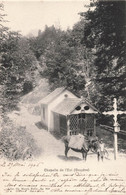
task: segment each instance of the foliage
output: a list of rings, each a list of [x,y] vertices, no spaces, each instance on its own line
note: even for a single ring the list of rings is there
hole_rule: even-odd
[[[30,48],[32,50],[38,60],[42,54],[43,55],[46,49],[49,45],[51,45],[52,42],[57,40],[57,35],[58,37],[61,31],[59,30],[61,29],[57,29],[53,26],[50,27],[46,26],[45,25],[45,29],[42,33],[39,29],[38,34],[38,36],[37,37],[33,37],[29,38]]]
[[[118,109],[126,109],[126,100],[125,95],[126,83],[126,79],[125,75],[126,75],[125,69],[126,59],[125,53],[126,41],[125,10],[125,1],[96,1],[90,5],[88,11],[84,13],[81,13],[81,15],[85,20],[85,24],[83,41],[83,45],[90,50],[95,57],[94,60],[94,64],[96,72],[95,82],[95,86],[98,91],[97,99],[96,97],[95,102],[101,111],[108,110],[112,109],[113,99],[115,96],[118,100]],[[123,123],[122,118],[124,119],[124,116],[118,118],[120,123],[124,129],[125,124],[123,119]]]
[[[74,92],[75,92],[80,95],[84,95],[85,97],[88,95],[90,99],[90,93],[92,90],[92,88],[88,94],[85,88],[85,84],[89,83],[92,78],[92,83],[94,84],[93,80],[94,74],[92,61],[93,63],[93,58],[91,52],[87,51],[87,50],[81,43],[85,21],[83,20],[82,20],[76,24],[73,29],[74,30],[69,30],[69,29],[65,32],[59,29],[56,29],[54,26],[50,27],[46,27],[44,32],[39,32],[38,36],[35,38],[30,38],[29,41],[32,50],[38,59],[39,60],[39,64],[41,67],[41,75],[49,79],[50,85],[51,85],[53,89],[60,86],[66,86]]]
[[[94,64],[96,68],[97,72],[96,81],[99,86],[99,91],[102,95],[104,97],[99,105],[101,107],[101,103],[105,102],[110,103],[113,97],[117,97],[122,105],[122,96],[124,102],[123,107],[126,102],[124,98],[125,94],[125,65],[126,61],[125,54],[126,38],[125,15],[125,1],[97,1],[93,4],[95,5],[91,4],[91,6],[95,6],[95,10],[90,8],[85,14],[81,12],[81,15],[85,17],[86,22],[84,31],[84,35],[83,44],[93,52],[95,56]],[[106,106],[104,103],[103,107]]]
[[[6,34],[7,36],[8,28],[3,24],[8,21],[5,20],[6,14],[4,14],[4,7],[3,3],[0,3],[0,48],[1,46],[2,40],[3,42],[6,38]]]
[[[4,13],[4,7],[3,3],[0,3],[0,60],[1,60],[2,51],[1,53],[2,44],[6,38],[8,32],[8,28],[3,25],[5,23],[5,19],[4,19],[6,15]],[[1,62],[0,62],[0,101],[1,103],[4,99],[4,93],[3,95],[4,91],[4,86],[2,82],[3,80],[1,78],[2,78],[4,77],[1,69]],[[2,109],[0,104],[0,116],[2,113]]]
[[[36,69],[36,59],[33,54],[30,50],[27,39],[22,37],[19,33],[15,32],[11,32],[9,31],[5,41],[4,39],[1,47],[1,51],[2,55],[1,56],[1,65],[0,80],[2,84],[4,91],[4,103],[3,101],[1,102],[3,106],[5,109],[9,109],[15,107],[22,93],[25,92],[26,94],[26,90],[24,90],[24,85],[29,82],[32,86],[30,86],[32,87],[27,89],[27,92],[32,89],[35,83],[34,80],[34,73]]]
[[[73,45],[76,50],[76,64],[78,67],[79,68],[78,73],[79,75],[83,76],[83,80],[85,81],[85,85],[83,89],[84,90],[81,90],[80,94],[92,101],[93,103],[96,101],[94,101],[96,97],[95,95],[98,93],[97,90],[95,81],[96,73],[95,67],[94,65],[94,61],[95,57],[91,51],[84,45],[82,41],[83,41],[83,34],[85,26],[85,19],[81,18],[81,20],[77,23],[74,26],[71,32],[71,36],[72,42]]]
[[[26,94],[33,90],[33,87],[32,82],[28,81],[25,81],[23,87],[23,94]]]
[[[78,65],[77,67],[75,55],[76,57],[76,51],[74,47],[70,45],[70,32],[68,31],[66,32],[62,32],[59,37],[58,36],[56,42],[52,42],[52,44],[47,49],[45,53],[45,60],[47,68],[44,72],[44,73],[49,79],[50,83],[53,83],[53,87],[60,86],[66,86],[70,89],[77,92],[78,89],[81,89],[80,90],[84,88],[85,80],[84,82],[81,78],[82,76],[77,73]]]
[[[11,121],[7,120],[5,121],[4,121],[2,125],[2,129],[0,132],[0,155],[5,157],[10,160],[19,160],[19,159],[23,160],[27,159],[32,158],[40,154],[40,150],[37,146],[34,140],[34,139],[31,134],[30,134],[26,131],[25,127],[17,126],[14,125]]]

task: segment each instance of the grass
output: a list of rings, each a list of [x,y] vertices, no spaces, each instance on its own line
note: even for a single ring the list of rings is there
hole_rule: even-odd
[[[10,160],[24,160],[33,158],[41,153],[40,149],[38,148],[36,143],[32,135],[26,131],[26,128],[21,126],[17,126],[12,123],[12,121],[8,120],[5,122],[3,122],[2,127],[2,129],[0,133],[0,156],[3,157],[4,157]]]
[[[96,136],[97,134],[98,138],[103,138],[105,144],[107,148],[111,148],[109,149],[113,148],[114,138],[114,137],[113,133],[110,132],[106,130],[99,127],[97,127]],[[122,152],[126,153],[126,140],[122,138],[121,139],[118,135],[118,148],[119,152]]]

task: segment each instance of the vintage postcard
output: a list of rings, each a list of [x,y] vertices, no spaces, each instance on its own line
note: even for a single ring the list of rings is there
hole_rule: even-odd
[[[21,1],[4,0],[0,4],[0,195],[43,195],[57,194],[102,195],[126,195],[126,126],[125,67],[125,37],[126,31],[125,11],[126,1],[121,1],[69,0],[65,0]]]

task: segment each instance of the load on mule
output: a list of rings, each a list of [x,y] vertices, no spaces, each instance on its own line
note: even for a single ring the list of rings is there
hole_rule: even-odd
[[[79,135],[74,135],[70,136],[68,135],[63,137],[62,139],[65,145],[65,155],[67,158],[68,151],[71,149],[76,152],[78,152],[82,153],[82,156],[85,161],[87,157],[87,154],[90,148],[91,148],[91,144],[92,140],[91,142],[88,138],[89,137],[81,134],[77,134]],[[93,141],[93,136],[92,139]]]

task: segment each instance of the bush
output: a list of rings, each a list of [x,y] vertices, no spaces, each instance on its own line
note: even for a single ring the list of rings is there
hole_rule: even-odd
[[[23,160],[31,158],[39,155],[41,151],[40,150],[37,146],[34,139],[32,135],[26,131],[26,128],[21,126],[17,126],[13,125],[11,121],[6,122],[8,123],[3,123],[2,125],[2,129],[0,133],[0,155],[5,157],[9,159],[10,160],[19,160],[19,159]]]
[[[23,86],[23,94],[26,94],[32,91],[33,89],[33,85],[31,81],[25,81],[25,82]]]

